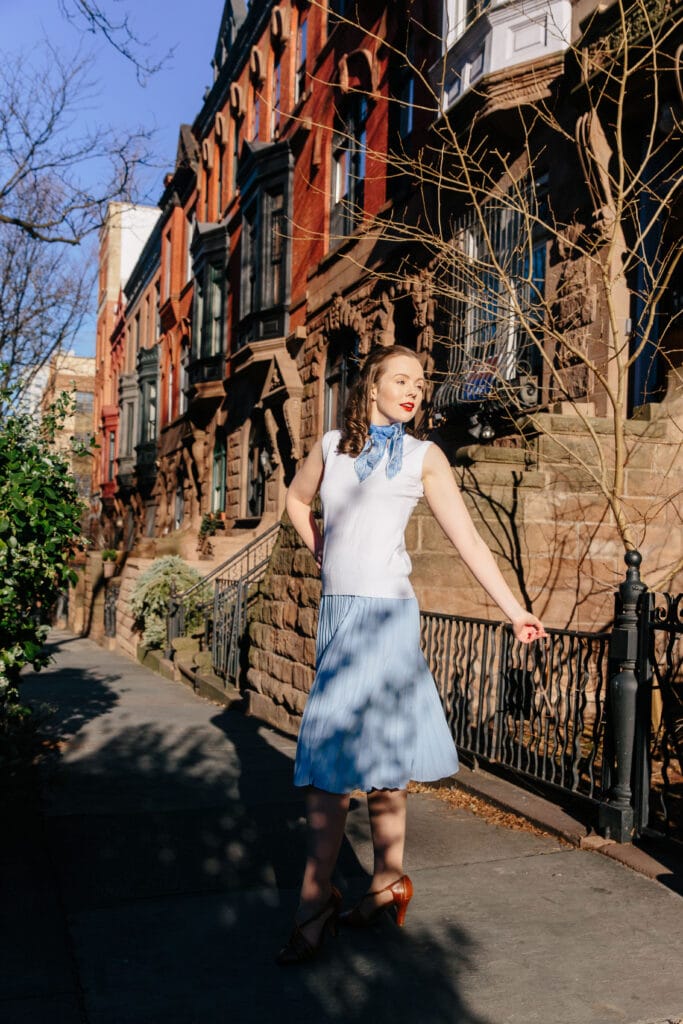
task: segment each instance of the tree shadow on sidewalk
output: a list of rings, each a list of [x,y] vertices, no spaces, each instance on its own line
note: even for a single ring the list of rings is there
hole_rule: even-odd
[[[461,976],[476,969],[476,951],[466,932],[445,913],[440,921],[399,930],[388,920],[362,934],[350,933],[328,943],[316,963],[288,970],[276,967],[272,957],[288,933],[306,853],[302,794],[292,786],[291,742],[249,718],[192,699],[176,684],[145,676],[144,686],[154,692],[154,707],[143,705],[107,666],[104,652],[101,673],[76,675],[57,664],[41,688],[50,701],[62,689],[50,727],[59,751],[54,774],[47,780],[47,835],[68,917],[90,1024],[210,1024],[232,1020],[244,1024],[274,1020],[317,1022],[390,1021],[394,1024],[489,1024],[466,1007],[459,993]],[[344,881],[364,874],[348,842],[339,863]],[[116,706],[116,723],[109,726],[106,712]],[[153,718],[156,705],[163,706],[163,720]]]

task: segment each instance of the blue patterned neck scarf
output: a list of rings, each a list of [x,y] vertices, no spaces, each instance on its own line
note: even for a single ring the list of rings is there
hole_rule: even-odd
[[[356,474],[361,482],[367,478],[379,464],[388,448],[388,460],[386,470],[387,478],[391,479],[399,473],[402,467],[404,428],[403,423],[397,422],[387,426],[369,425],[369,437],[361,452],[354,462]]]

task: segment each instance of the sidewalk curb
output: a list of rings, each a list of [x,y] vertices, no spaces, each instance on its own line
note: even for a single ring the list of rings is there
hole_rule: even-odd
[[[583,841],[589,834],[589,827],[569,814],[560,807],[545,799],[481,769],[473,770],[461,765],[459,772],[453,779],[453,785],[485,800],[505,812],[517,814],[536,826],[576,846],[581,846]]]
[[[622,844],[595,834],[587,824],[550,801],[480,768],[473,770],[461,764],[458,774],[429,786],[435,789],[446,787],[462,789],[507,813],[515,814],[541,829],[580,849],[601,854],[667,887],[683,897],[683,860],[673,869],[661,859],[653,856],[640,846],[629,843]],[[143,666],[167,678],[173,678],[172,672],[175,667],[175,680],[184,684],[199,696],[207,698],[242,713],[248,709],[242,693],[233,686],[223,687],[219,678],[205,672],[189,671],[185,665],[176,663],[157,664],[154,658],[141,659]],[[273,729],[272,723],[265,721],[266,725]],[[677,860],[675,851],[671,859]]]
[[[683,860],[677,860],[676,851],[671,852],[670,857],[675,863],[673,868],[662,859],[654,856],[641,846],[630,843],[620,843],[591,832],[588,826],[548,800],[520,788],[481,769],[473,770],[462,766],[450,784],[478,796],[502,810],[519,815],[538,827],[558,837],[583,850],[599,853],[662,885],[683,897]]]

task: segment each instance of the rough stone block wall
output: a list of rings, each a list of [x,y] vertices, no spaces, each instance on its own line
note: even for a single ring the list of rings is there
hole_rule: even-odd
[[[317,614],[321,590],[319,575],[314,561],[285,516],[258,601],[252,612],[249,629],[249,667],[247,675],[247,699],[249,712],[288,733],[295,733],[314,675]]]
[[[573,459],[577,454],[590,466],[596,452],[578,418],[562,416],[547,424],[549,436],[540,437],[535,453],[513,448],[475,446],[461,453],[464,464],[453,470],[476,526],[493,551],[509,585],[551,627],[601,631],[611,625],[615,589],[625,576],[624,546],[608,503],[595,484],[594,474]],[[320,584],[315,564],[289,524],[285,522],[251,620],[247,698],[251,713],[294,734],[314,675],[315,635]],[[642,574],[646,583],[678,593],[683,587],[683,572],[672,573],[667,568],[683,562],[683,448],[677,427],[678,413],[671,407],[648,420],[629,422],[627,434],[628,453],[624,497],[643,559]],[[405,535],[413,566],[412,579],[422,610],[500,619],[502,615],[469,572],[443,534],[424,501],[418,504]],[[608,463],[614,457],[606,421],[595,420],[593,428],[603,431],[603,452]]]

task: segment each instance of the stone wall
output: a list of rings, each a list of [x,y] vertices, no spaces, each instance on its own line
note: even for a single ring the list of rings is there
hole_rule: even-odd
[[[321,589],[319,575],[314,561],[285,516],[257,602],[250,617],[249,634],[250,645],[246,695],[248,712],[289,733],[295,733],[314,674],[317,615]]]
[[[543,429],[528,448],[473,446],[459,451],[459,464],[453,470],[477,529],[488,543],[512,589],[551,627],[601,631],[611,624],[615,589],[625,576],[624,548],[609,504],[595,483],[595,440],[597,435],[606,462],[614,458],[609,421],[593,417],[586,425],[574,414],[548,414]],[[247,702],[251,713],[288,732],[295,733],[314,673],[316,619],[321,585],[312,559],[286,520],[251,620]],[[643,560],[642,576],[650,586],[683,591],[683,572],[675,564],[683,565],[683,449],[678,424],[683,421],[683,391],[675,391],[672,384],[667,402],[642,410],[642,418],[628,422],[626,437],[628,453],[623,498]],[[422,610],[500,619],[500,612],[467,570],[423,502],[419,502],[405,535],[413,564],[412,579]]]

